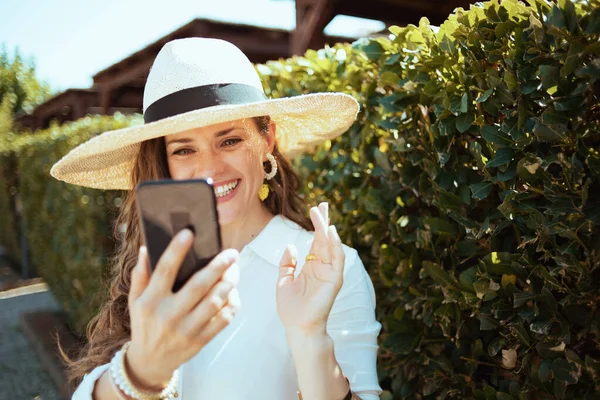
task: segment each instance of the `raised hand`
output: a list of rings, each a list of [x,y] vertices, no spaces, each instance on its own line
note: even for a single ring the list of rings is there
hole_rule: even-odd
[[[193,242],[193,234],[187,229],[176,235],[161,257],[152,275],[148,274],[148,255],[145,247],[141,248],[137,265],[132,272],[132,282],[129,295],[129,308],[131,316],[131,345],[126,355],[126,362],[131,377],[137,385],[143,388],[154,389],[160,388],[168,380],[175,369],[195,355],[223,329],[229,324],[240,305],[236,287],[239,281],[238,252],[233,249],[225,250],[218,255],[203,269],[195,273],[177,293],[171,292],[179,267]]]
[[[343,283],[343,273],[345,258],[341,241],[335,227],[329,225],[328,208],[328,203],[322,203],[317,207],[313,207],[310,211],[310,217],[315,229],[314,239],[307,260],[298,276],[294,277],[297,264],[297,251],[293,245],[289,245],[281,259],[276,294],[278,315],[286,329],[293,329],[308,334],[325,332],[326,323],[334,301]]]

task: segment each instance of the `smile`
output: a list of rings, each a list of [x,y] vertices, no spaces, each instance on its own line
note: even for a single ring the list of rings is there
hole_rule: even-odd
[[[227,184],[214,187],[215,196],[218,198],[227,196],[229,194],[236,188],[239,183],[239,180],[235,180]]]

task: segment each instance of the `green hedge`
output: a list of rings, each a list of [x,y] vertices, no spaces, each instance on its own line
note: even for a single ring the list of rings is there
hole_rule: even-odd
[[[16,137],[12,131],[15,113],[24,112],[29,112],[39,104],[44,102],[50,95],[50,90],[47,84],[37,81],[34,65],[30,62],[24,62],[17,50],[13,56],[9,56],[7,50],[3,48],[0,51],[0,148],[8,146]],[[13,153],[5,153],[0,150],[0,245],[6,249],[13,261],[19,262],[21,254],[20,247],[20,223],[15,212],[15,205],[17,185],[16,160]]]
[[[508,0],[487,2],[468,11],[459,10],[436,31],[423,18],[418,27],[391,28],[392,37],[358,41],[352,45],[307,52],[306,57],[260,65],[266,89],[275,97],[326,90],[351,92],[362,104],[362,113],[350,132],[297,163],[306,186],[303,193],[314,202],[329,199],[344,239],[359,249],[377,286],[378,315],[384,326],[379,360],[385,399],[600,399],[600,315],[597,310],[600,276],[600,134],[600,8],[588,3],[530,1],[530,6]]]
[[[16,174],[16,160],[12,154],[0,154],[0,216],[2,216],[0,222],[0,245],[7,251],[7,255],[15,262],[21,262],[20,228],[15,207],[17,189]]]
[[[30,253],[31,264],[38,274],[48,283],[67,315],[73,329],[82,334],[89,319],[96,311],[101,301],[105,299],[106,291],[102,281],[108,277],[107,259],[113,253],[114,245],[112,238],[111,210],[120,202],[119,192],[94,190],[66,184],[56,180],[49,175],[50,167],[72,148],[101,132],[128,126],[133,121],[137,122],[137,118],[118,116],[114,118],[97,116],[84,118],[61,126],[55,125],[48,129],[34,134],[17,136],[0,147],[0,151],[4,156],[13,154],[18,161],[17,169],[19,173],[18,192],[22,200],[25,218],[25,227]]]

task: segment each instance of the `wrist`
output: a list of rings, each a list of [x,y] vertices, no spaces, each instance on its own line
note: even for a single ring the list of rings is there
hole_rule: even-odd
[[[131,349],[126,352],[124,361],[126,372],[134,385],[142,390],[153,391],[159,391],[166,387],[172,376],[174,371],[165,371],[160,369],[152,368],[153,363],[144,360],[138,356]]]
[[[294,356],[298,355],[305,359],[315,359],[329,354],[333,352],[333,341],[324,329],[307,331],[302,329],[286,329],[286,338],[291,351]]]

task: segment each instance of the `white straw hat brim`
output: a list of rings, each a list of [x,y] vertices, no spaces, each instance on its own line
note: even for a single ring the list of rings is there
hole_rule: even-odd
[[[288,157],[292,157],[315,146],[323,141],[337,137],[347,131],[355,120],[359,109],[357,101],[351,96],[341,93],[318,93],[286,98],[273,99],[252,103],[214,106],[188,112],[142,125],[102,133],[73,149],[51,168],[50,174],[57,179],[73,184],[98,189],[113,189],[132,190],[131,174],[141,142],[151,139],[229,121],[266,115],[270,116],[277,126],[276,137],[279,150]]]

